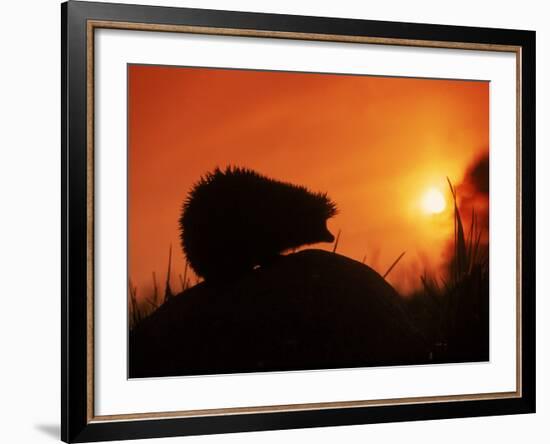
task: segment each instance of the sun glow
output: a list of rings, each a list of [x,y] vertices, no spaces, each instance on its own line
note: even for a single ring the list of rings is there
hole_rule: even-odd
[[[438,214],[444,211],[446,207],[446,201],[444,196],[442,192],[436,188],[429,188],[424,194],[422,198],[421,205],[423,211],[428,214]]]

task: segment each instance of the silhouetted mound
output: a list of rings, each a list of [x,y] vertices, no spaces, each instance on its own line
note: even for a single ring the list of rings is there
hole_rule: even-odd
[[[205,282],[187,290],[170,300],[137,326],[130,336],[130,377],[148,377],[264,371],[342,368],[384,365],[428,363],[429,350],[411,324],[402,308],[400,297],[380,275],[367,266],[340,255],[319,250],[305,250],[279,258],[268,266],[254,270],[222,285]]]

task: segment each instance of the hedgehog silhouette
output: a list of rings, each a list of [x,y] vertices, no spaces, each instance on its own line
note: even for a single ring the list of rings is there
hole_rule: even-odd
[[[326,221],[337,213],[336,206],[325,193],[313,193],[305,187],[271,179],[247,168],[227,167],[224,171],[218,168],[202,177],[192,188],[184,202],[179,222],[181,244],[189,264],[195,272],[206,280],[221,280],[234,277],[260,266],[268,264],[285,251],[309,244],[334,241],[334,236],[327,230]]]

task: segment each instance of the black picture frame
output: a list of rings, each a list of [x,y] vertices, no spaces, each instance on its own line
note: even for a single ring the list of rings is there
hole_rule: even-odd
[[[61,435],[64,442],[83,442],[298,428],[529,413],[535,412],[536,397],[535,388],[535,31],[528,31],[421,24],[192,9],[69,1],[61,5],[62,102],[62,215],[62,334]],[[88,224],[90,214],[87,147],[89,142],[87,93],[88,61],[87,42],[90,20],[263,31],[426,41],[449,43],[457,42],[488,45],[509,45],[519,48],[521,85],[521,160],[521,206],[521,271],[520,344],[521,350],[520,395],[511,398],[455,400],[351,407],[338,407],[315,410],[241,413],[237,414],[107,421],[97,420],[90,413],[90,373],[94,371],[88,358],[90,337],[93,333],[88,296],[90,250]]]

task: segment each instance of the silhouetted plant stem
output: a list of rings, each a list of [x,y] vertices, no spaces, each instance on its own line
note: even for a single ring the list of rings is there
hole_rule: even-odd
[[[386,278],[387,276],[393,269],[405,254],[407,252],[403,251],[399,256],[393,263],[386,272],[383,276],[383,278]]]
[[[165,302],[173,296],[173,294],[170,285],[171,265],[172,249],[172,245],[170,244],[169,250],[168,267],[166,279],[165,291],[164,298],[164,302]]]
[[[341,233],[341,230],[339,230],[337,234],[337,235],[332,252],[335,253],[337,249]]]

